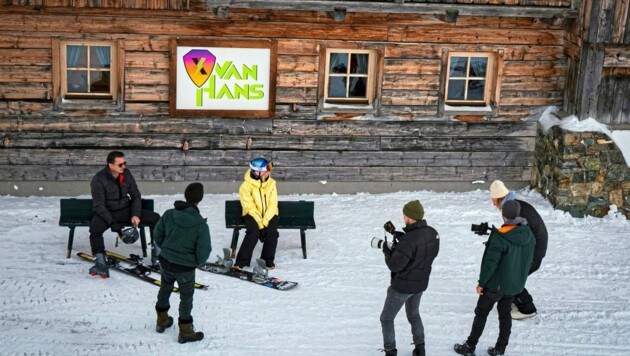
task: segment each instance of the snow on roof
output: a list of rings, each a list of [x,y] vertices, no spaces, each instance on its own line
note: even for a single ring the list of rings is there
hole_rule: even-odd
[[[620,130],[610,131],[606,125],[597,121],[595,118],[589,118],[584,120],[580,120],[574,115],[569,116],[560,120],[555,114],[560,110],[555,106],[550,106],[542,113],[539,121],[542,127],[544,135],[546,134],[550,128],[556,125],[567,131],[576,132],[598,132],[603,133],[610,137],[621,151],[628,166],[630,167],[630,130]]]

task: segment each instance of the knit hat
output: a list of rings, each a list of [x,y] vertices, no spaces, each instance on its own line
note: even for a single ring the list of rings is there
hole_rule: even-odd
[[[519,203],[515,200],[509,200],[503,204],[502,211],[502,216],[510,220],[515,218],[519,216],[520,214],[521,208]]]
[[[408,202],[403,208],[403,214],[408,217],[414,220],[418,221],[423,219],[424,215],[424,211],[423,207],[419,201],[420,200],[415,200]]]
[[[196,182],[188,185],[184,192],[186,202],[192,204],[198,204],[203,198],[204,192],[202,183]]]
[[[509,193],[509,191],[506,187],[503,182],[499,180],[496,180],[491,184],[490,189],[490,198],[494,199],[506,197]]]

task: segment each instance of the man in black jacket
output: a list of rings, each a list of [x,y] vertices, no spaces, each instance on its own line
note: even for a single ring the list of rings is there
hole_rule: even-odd
[[[395,336],[394,319],[404,304],[407,318],[411,325],[415,348],[413,352],[413,356],[425,356],[425,347],[424,330],[419,311],[419,307],[422,294],[427,288],[431,271],[431,266],[439,251],[439,236],[436,230],[429,226],[424,219],[424,209],[417,199],[406,204],[403,209],[403,218],[405,223],[404,232],[394,232],[395,240],[392,248],[383,242],[383,251],[386,263],[391,272],[391,281],[380,319],[384,342],[384,350],[387,356],[397,356]]]
[[[155,225],[160,217],[157,213],[141,209],[141,195],[134,178],[127,168],[123,152],[113,151],[107,155],[107,166],[97,173],[91,181],[91,191],[94,215],[90,224],[90,241],[92,253],[95,258],[95,265],[88,271],[92,275],[97,275],[107,279],[109,275],[106,259],[103,233],[110,227],[114,232],[120,232],[123,226],[130,225],[136,228],[141,222],[150,227],[151,235]]]
[[[535,236],[536,244],[532,264],[529,271],[529,276],[539,269],[543,258],[545,257],[548,243],[548,233],[544,221],[532,205],[522,200],[515,199],[515,194],[507,189],[503,182],[499,180],[495,180],[490,187],[490,197],[494,206],[500,211],[506,202],[512,200],[516,200],[520,205],[520,217],[526,219]],[[518,320],[529,318],[537,315],[537,310],[533,302],[533,299],[525,287],[522,292],[514,296],[514,306],[511,313],[512,318]]]

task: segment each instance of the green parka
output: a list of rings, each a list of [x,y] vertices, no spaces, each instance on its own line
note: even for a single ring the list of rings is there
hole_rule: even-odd
[[[504,295],[515,295],[521,293],[524,287],[532,261],[535,247],[535,238],[532,231],[528,225],[505,225],[498,229],[493,228],[487,243],[482,262],[479,280],[479,285],[487,290]]]
[[[176,201],[174,209],[167,210],[157,224],[153,232],[154,241],[161,250],[160,255],[170,262],[178,265],[194,268],[206,262],[212,250],[209,228],[205,218],[201,216],[197,207],[181,201]]]

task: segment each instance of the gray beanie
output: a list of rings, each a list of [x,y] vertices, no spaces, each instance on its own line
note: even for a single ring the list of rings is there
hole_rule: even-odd
[[[185,190],[185,199],[187,203],[193,204],[197,204],[203,199],[204,191],[203,186],[200,182],[197,182],[189,184]]]
[[[519,216],[520,214],[521,209],[520,205],[517,201],[513,200],[509,200],[503,204],[502,211],[502,216],[510,220],[515,218]]]

